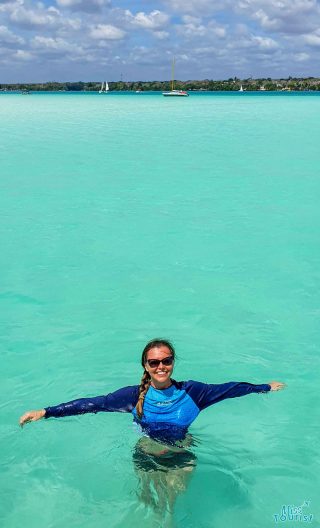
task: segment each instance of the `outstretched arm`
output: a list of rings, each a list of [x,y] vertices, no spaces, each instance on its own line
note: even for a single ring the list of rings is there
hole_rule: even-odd
[[[36,411],[30,411],[26,413],[21,417],[19,422],[21,426],[28,422],[40,420],[41,418],[60,417],[87,413],[108,412],[131,412],[138,400],[138,386],[132,386],[120,389],[117,391],[104,396],[100,396],[91,398],[83,398],[64,403],[51,407]]]
[[[260,393],[278,390],[284,388],[284,384],[279,382],[271,382],[268,384],[253,384],[245,382],[231,382],[220,384],[207,384],[189,380],[191,381],[186,382],[183,387],[196,404],[200,410],[202,410],[225,399],[233,398],[255,393]]]

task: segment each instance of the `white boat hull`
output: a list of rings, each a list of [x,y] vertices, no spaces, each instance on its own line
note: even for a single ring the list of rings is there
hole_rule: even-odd
[[[173,91],[165,92],[162,93],[163,96],[168,97],[188,97],[189,95],[188,93],[184,91],[174,90]]]

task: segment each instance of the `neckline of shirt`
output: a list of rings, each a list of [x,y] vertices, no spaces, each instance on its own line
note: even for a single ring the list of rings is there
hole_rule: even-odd
[[[174,384],[172,382],[171,385],[168,387],[162,389],[158,389],[151,385],[150,386],[153,390],[161,392],[163,392],[172,388],[173,386],[174,388]]]

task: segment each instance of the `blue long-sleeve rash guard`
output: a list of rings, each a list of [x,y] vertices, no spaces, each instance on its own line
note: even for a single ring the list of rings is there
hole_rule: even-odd
[[[140,424],[142,429],[147,435],[160,441],[173,442],[184,438],[188,428],[202,410],[225,399],[238,397],[253,393],[269,392],[271,388],[269,384],[263,384],[257,385],[244,382],[230,382],[222,384],[207,384],[195,381],[177,382],[172,380],[172,384],[169,388],[160,390],[150,386],[145,397],[143,408],[143,415],[141,420],[138,418],[135,407],[137,403],[139,394],[139,385],[125,387],[107,395],[90,398],[84,398],[75,400],[52,407],[45,408],[45,418],[69,416],[86,413],[109,412],[119,412],[132,413],[135,421]]]

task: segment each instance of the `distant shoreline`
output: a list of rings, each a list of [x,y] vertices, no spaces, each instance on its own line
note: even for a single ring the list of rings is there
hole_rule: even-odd
[[[243,90],[244,91],[320,91],[320,78],[311,77],[303,78],[271,79],[272,78],[246,79],[240,79],[236,77],[225,80],[201,80],[175,81],[175,89],[190,91],[230,91],[235,92]],[[78,82],[67,82],[63,83],[57,82],[35,83],[0,83],[0,92],[18,91],[65,92],[99,92],[102,83],[94,81],[84,82],[80,81]],[[131,91],[135,92],[160,91],[166,91],[171,89],[171,85],[170,81],[136,81],[126,82],[121,81],[117,82],[109,82],[109,91]]]

